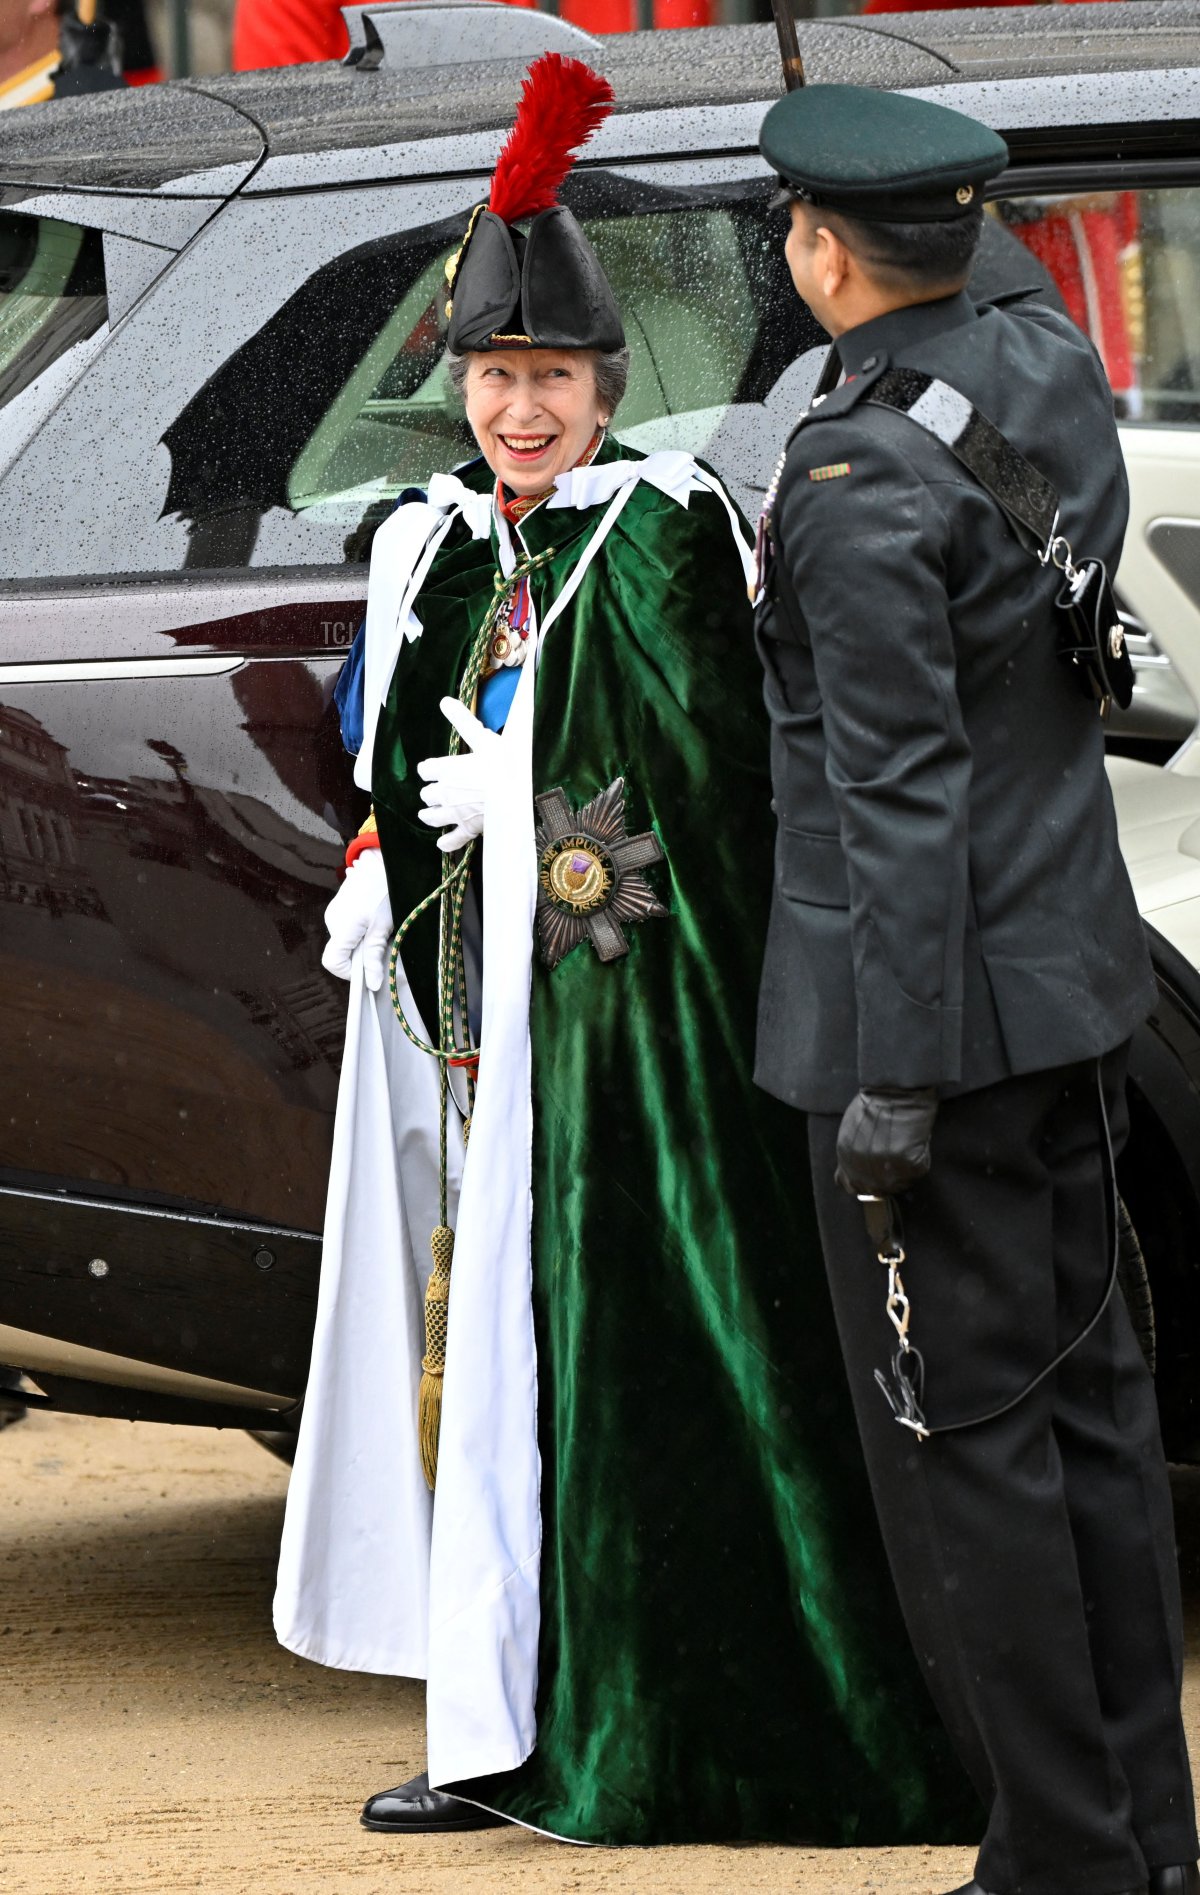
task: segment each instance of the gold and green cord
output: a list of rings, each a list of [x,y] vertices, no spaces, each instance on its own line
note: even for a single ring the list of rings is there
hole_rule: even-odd
[[[414,908],[395,932],[389,959],[389,994],[401,1028],[414,1047],[439,1060],[439,1223],[430,1237],[434,1264],[425,1293],[425,1346],[419,1395],[418,1431],[423,1470],[429,1489],[435,1488],[448,1324],[448,1305],[454,1234],[448,1223],[447,1145],[450,1062],[464,1062],[468,1107],[463,1136],[468,1136],[476,1086],[470,1062],[478,1049],[470,1045],[462,919],[476,839],[472,838],[452,859],[452,866],[436,888]],[[399,996],[397,971],[401,947],[410,929],[436,902],[439,906],[438,1044],[425,1041],[408,1022]],[[456,696],[473,709],[484,664],[497,619],[518,585],[554,557],[554,548],[518,559],[511,574],[496,573],[493,580],[494,598],[474,640]],[[460,734],[452,727],[447,754],[457,755],[461,747]],[[458,1045],[455,1034],[455,1008],[469,1044]]]

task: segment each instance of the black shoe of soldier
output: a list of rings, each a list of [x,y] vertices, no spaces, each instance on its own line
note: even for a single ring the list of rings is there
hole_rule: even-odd
[[[372,1831],[406,1834],[419,1834],[477,1830],[505,1825],[504,1817],[429,1787],[428,1773],[422,1773],[405,1784],[372,1796],[364,1806],[360,1819],[362,1826]]]
[[[0,1392],[0,1430],[25,1418],[28,1412],[26,1403],[6,1392]]]
[[[1148,1895],[1200,1895],[1200,1866],[1193,1862],[1152,1869],[1149,1874]]]

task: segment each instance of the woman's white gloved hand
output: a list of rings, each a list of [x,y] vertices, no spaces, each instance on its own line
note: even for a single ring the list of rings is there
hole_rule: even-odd
[[[457,755],[431,758],[417,763],[417,773],[427,785],[421,792],[421,802],[427,806],[418,812],[419,820],[432,827],[450,828],[438,840],[438,846],[444,853],[460,849],[470,840],[483,834],[486,799],[503,757],[499,733],[490,730],[457,699],[448,697],[441,699],[440,709],[468,747]]]
[[[324,913],[329,939],[322,956],[322,964],[330,973],[347,980],[351,977],[352,955],[362,947],[365,983],[372,992],[381,987],[393,928],[392,912],[381,852],[377,846],[363,849],[346,872],[344,881]]]

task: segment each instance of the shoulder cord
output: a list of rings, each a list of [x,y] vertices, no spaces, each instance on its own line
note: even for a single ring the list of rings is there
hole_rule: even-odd
[[[470,1065],[478,1050],[470,1045],[467,1027],[465,964],[462,945],[462,919],[470,866],[476,844],[474,837],[456,856],[447,876],[405,918],[394,935],[389,961],[389,994],[402,1030],[413,1045],[441,1062],[442,1118],[440,1161],[440,1205],[442,1224],[446,1223],[447,1201],[446,1144],[447,1066],[458,1062],[467,1066],[469,1103],[473,1103],[474,1081]],[[438,1044],[424,1040],[408,1021],[398,994],[398,965],[401,946],[412,926],[435,902],[439,903],[439,983]],[[494,598],[473,641],[456,694],[460,701],[473,707],[486,654],[500,611],[521,582],[555,556],[553,547],[540,554],[520,557],[509,576],[497,571],[493,579]],[[469,1044],[460,1045],[455,1041],[455,1003]],[[457,755],[461,748],[460,734],[451,729],[447,754]]]

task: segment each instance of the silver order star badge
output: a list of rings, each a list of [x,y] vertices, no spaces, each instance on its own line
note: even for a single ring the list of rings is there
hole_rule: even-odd
[[[652,832],[630,837],[626,832],[623,777],[617,779],[576,813],[561,787],[535,797],[539,887],[536,914],[543,959],[551,969],[582,941],[589,938],[602,962],[610,962],[630,952],[621,924],[665,916],[668,910],[658,901],[641,871],[663,859],[663,849]]]

